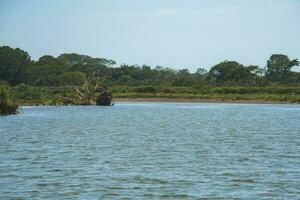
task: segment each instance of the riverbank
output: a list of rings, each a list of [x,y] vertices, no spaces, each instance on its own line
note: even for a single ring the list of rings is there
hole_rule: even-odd
[[[178,98],[158,97],[141,97],[137,98],[113,98],[112,103],[137,103],[170,103],[223,103],[244,104],[300,104],[300,102],[281,101],[261,100],[256,100],[254,99],[250,100],[246,100],[220,99],[210,99],[188,98]],[[25,100],[18,101],[20,106],[55,106],[70,105],[59,101],[55,101],[50,99],[44,99],[46,100],[32,101],[23,101]]]
[[[294,86],[282,87],[276,86],[254,87],[210,87],[210,86],[195,88],[197,87],[165,87],[161,86],[143,87],[142,86],[136,87],[132,87],[112,86],[107,90],[113,94],[113,102],[179,102],[228,103],[247,103],[270,104],[295,103],[300,103],[300,86]],[[0,89],[3,88],[16,105],[64,105],[68,104],[63,97],[67,97],[67,99],[71,99],[75,98],[74,93],[74,86],[56,87],[35,87],[23,85],[16,86],[0,85]]]
[[[300,99],[299,95],[280,95],[272,94],[274,95],[266,94],[254,94],[248,95],[250,94],[243,95],[239,94],[205,95],[184,95],[182,98],[182,95],[174,95],[152,94],[143,94],[135,94],[123,96],[124,95],[114,95],[112,101],[113,103],[122,102],[175,102],[198,103],[243,103],[248,104],[246,103],[257,104],[300,104]],[[28,105],[30,106],[35,105],[66,105],[70,103],[65,102],[60,98],[56,98],[55,96],[50,98],[26,99],[15,99],[16,104],[21,105]]]
[[[171,102],[178,103],[230,103],[249,104],[300,104],[299,102],[278,101],[274,101],[256,100],[228,100],[208,99],[188,98],[161,98],[155,97],[153,98],[114,98],[113,101],[115,103],[122,102],[128,102],[130,103],[139,102],[143,103],[141,102],[148,103],[146,102],[153,103],[151,102],[156,103],[162,102],[163,104],[164,102],[169,103],[173,103]]]

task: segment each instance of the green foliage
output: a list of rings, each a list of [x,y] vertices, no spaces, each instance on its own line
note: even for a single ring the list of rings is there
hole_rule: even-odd
[[[15,98],[26,100],[31,100],[40,99],[41,97],[41,93],[37,90],[31,90],[29,89],[27,90],[20,91],[16,94]]]
[[[149,98],[153,97],[166,98],[188,98],[218,101],[237,101],[235,100],[244,101],[242,100],[249,101],[296,102],[300,103],[300,86],[291,86],[287,87],[273,86],[262,87],[244,86],[230,86],[222,87],[218,86],[186,87],[143,86],[134,87],[118,86],[113,86],[108,90],[117,98],[123,97],[130,98]],[[70,86],[40,87],[37,87],[21,84],[13,87],[2,85],[0,88],[4,88],[6,95],[13,98],[15,103],[24,104],[61,104],[63,103],[59,97],[63,95],[74,99],[74,87]]]
[[[268,79],[272,81],[279,82],[283,83],[282,84],[286,83],[291,72],[292,67],[297,66],[299,66],[299,62],[297,59],[291,60],[288,57],[288,56],[280,54],[273,54],[269,59],[267,62],[267,70],[266,74]]]
[[[62,54],[56,58],[61,62],[64,63],[69,66],[73,66],[77,64],[82,65],[99,65],[110,66],[116,64],[116,62],[115,61],[102,58],[93,58],[89,56],[76,54],[74,53],[70,53],[72,54]]]
[[[152,86],[141,86],[133,88],[134,93],[135,92],[142,93],[154,93],[158,90],[154,87]]]
[[[193,84],[193,78],[188,69],[183,69],[178,71],[177,71],[174,81],[174,85],[177,86],[189,86]]]
[[[76,72],[65,72],[61,75],[58,76],[58,80],[60,84],[61,85],[79,85],[83,84],[84,81],[86,77],[86,74],[83,73],[78,71],[74,71]]]
[[[118,80],[119,84],[129,85],[130,86],[134,85],[134,79],[129,75],[122,75]]]
[[[199,92],[210,93],[208,88],[211,86],[218,86],[222,89],[211,89],[213,92],[225,94],[234,93],[229,86],[250,86],[254,88],[262,86],[266,87],[278,84],[298,85],[300,82],[300,73],[292,70],[292,66],[299,66],[298,59],[290,60],[287,55],[273,54],[267,62],[266,69],[253,65],[245,66],[235,61],[224,61],[214,66],[208,71],[203,68],[199,68],[196,72],[191,72],[187,69],[175,70],[167,67],[157,66],[153,68],[147,65],[128,65],[124,64],[117,66],[115,61],[103,58],[95,58],[85,55],[81,55],[73,53],[69,54],[62,54],[57,57],[46,55],[40,57],[38,61],[32,61],[28,53],[18,48],[14,49],[6,46],[0,48],[0,83],[12,85],[25,84],[29,86],[50,87],[58,87],[70,85],[80,85],[86,77],[94,75],[104,80],[105,84],[111,87],[120,86],[125,90],[131,87],[128,92],[175,94],[179,92],[186,94],[195,94]],[[35,94],[23,94],[25,99],[35,98]]]
[[[225,61],[218,64],[211,68],[209,72],[209,77],[210,81],[218,85],[230,84],[249,85],[255,85],[255,81],[258,77],[257,78],[258,75],[254,73],[258,70],[258,66],[250,66],[246,67],[239,63],[235,61]]]
[[[32,85],[41,86],[56,86],[60,85],[59,78],[59,76],[66,72],[67,71],[67,67],[63,65],[59,65],[52,63],[41,64],[36,63],[28,68],[26,72],[26,82]]]
[[[8,103],[8,97],[6,93],[5,94],[4,90],[1,89],[0,92],[0,106],[5,105],[9,104]]]
[[[0,80],[5,81],[13,85],[20,83],[24,81],[24,75],[26,67],[30,65],[32,62],[28,53],[18,48],[14,49],[7,46],[2,46],[4,47],[0,47]]]
[[[45,55],[41,57],[40,57],[38,61],[35,63],[38,65],[66,65],[65,63],[58,59],[57,59],[50,55]]]

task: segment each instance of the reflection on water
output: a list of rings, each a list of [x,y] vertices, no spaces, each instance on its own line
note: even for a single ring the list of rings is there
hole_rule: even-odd
[[[298,199],[300,194],[300,105],[261,105],[239,104],[195,104],[173,103],[124,103],[109,107],[24,107],[22,115],[0,117],[0,199],[14,199],[21,198],[30,199],[61,198],[72,199],[76,198],[85,199],[119,199],[124,198],[147,199],[214,198],[259,198]]]

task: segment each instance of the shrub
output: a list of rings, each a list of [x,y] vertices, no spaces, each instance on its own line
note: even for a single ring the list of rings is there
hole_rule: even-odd
[[[0,92],[0,105],[7,105],[8,103],[8,97],[6,93],[2,90]]]
[[[176,91],[174,89],[170,88],[166,88],[162,89],[162,92],[167,93],[176,93]]]
[[[138,87],[136,87],[132,90],[135,92],[142,93],[153,93],[157,92],[157,91],[156,87],[150,86],[142,86]]]

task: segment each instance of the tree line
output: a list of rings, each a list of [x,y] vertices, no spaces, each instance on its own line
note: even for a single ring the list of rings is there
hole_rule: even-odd
[[[247,86],[262,86],[278,84],[283,85],[300,83],[300,73],[292,70],[292,68],[299,65],[298,59],[290,59],[287,55],[277,54],[271,55],[264,67],[253,65],[245,66],[235,61],[224,61],[215,65],[208,71],[203,68],[199,68],[195,73],[191,73],[188,69],[175,70],[167,67],[159,66],[153,67],[146,65],[129,65],[125,64],[119,65],[113,60],[102,58],[93,58],[89,56],[72,53],[68,54],[62,54],[57,57],[49,55],[45,55],[41,57],[36,61],[32,60],[29,53],[19,48],[11,48],[3,45],[0,49],[0,81],[11,85],[26,84],[36,86],[52,86],[79,85],[83,83],[86,78],[93,74],[95,74],[104,80],[106,85],[119,85],[132,86],[147,85],[174,86],[178,87],[183,86],[199,86],[203,85],[224,86],[238,85]]]

